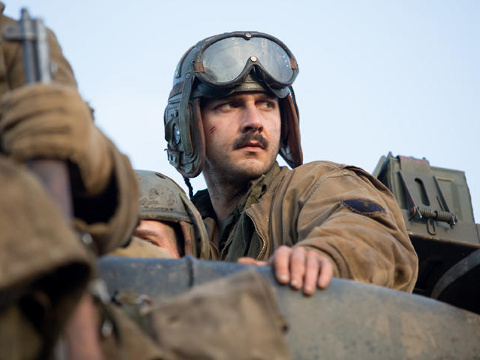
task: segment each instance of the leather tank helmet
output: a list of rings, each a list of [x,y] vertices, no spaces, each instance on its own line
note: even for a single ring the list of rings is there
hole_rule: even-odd
[[[164,115],[165,138],[168,143],[167,151],[169,162],[186,178],[194,178],[201,173],[205,160],[205,144],[200,105],[200,98],[205,97],[225,97],[240,91],[268,91],[278,98],[281,114],[282,130],[279,154],[283,157],[287,164],[293,168],[302,164],[303,158],[300,140],[299,123],[299,116],[292,85],[298,73],[298,65],[292,53],[281,41],[270,35],[257,32],[232,32],[218,35],[202,40],[186,52],[180,61],[175,72],[173,85]]]

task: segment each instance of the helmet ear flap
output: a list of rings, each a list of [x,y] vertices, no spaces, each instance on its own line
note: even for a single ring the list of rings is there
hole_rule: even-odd
[[[184,107],[177,102],[172,102],[167,106],[164,117],[165,121],[165,138],[168,143],[167,151],[169,162],[186,178],[193,178],[199,175],[203,168],[205,160],[205,144],[202,119],[199,99],[193,99],[193,101],[188,101]],[[181,114],[182,108],[186,110]]]
[[[282,122],[282,130],[280,148],[279,152],[289,166],[294,168],[303,164],[303,154],[301,146],[298,111],[292,94],[288,94],[285,98],[279,100]]]
[[[206,154],[205,143],[205,138],[202,119],[200,98],[195,98],[193,101],[193,105],[190,109],[190,124],[192,128],[192,137],[194,138],[196,157],[195,164],[196,164],[190,173],[185,175],[185,176],[189,178],[193,178],[199,175],[202,171],[204,166]]]
[[[205,139],[199,98],[194,98],[193,103],[189,103],[187,116],[188,120],[186,125],[190,128],[190,138],[184,140],[190,142],[190,146],[193,152],[192,157],[193,161],[186,164],[181,164],[177,169],[185,178],[196,178],[202,171],[204,166],[206,153],[205,146]]]

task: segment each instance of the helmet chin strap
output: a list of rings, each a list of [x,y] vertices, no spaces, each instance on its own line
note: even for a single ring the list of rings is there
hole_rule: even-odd
[[[190,179],[184,176],[182,176],[187,187],[188,187],[189,191],[189,198],[192,199],[194,195],[193,190],[193,186],[191,184]]]

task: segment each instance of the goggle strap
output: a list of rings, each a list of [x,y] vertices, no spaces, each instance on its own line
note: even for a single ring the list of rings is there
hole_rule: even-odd
[[[181,82],[176,83],[173,87],[169,95],[169,98],[171,98],[178,94],[182,93],[183,92],[184,82],[185,81],[181,81]]]
[[[179,117],[178,124],[184,124],[188,123],[189,113],[189,106],[188,106],[190,98],[192,88],[193,80],[193,75],[187,73],[185,80],[182,84],[183,88],[182,94],[179,105]],[[191,138],[184,132],[190,132],[190,130],[185,130],[180,127],[181,134],[181,138],[183,142],[184,150],[184,155],[191,156],[192,151],[191,144],[185,140]],[[188,145],[188,149],[184,148]]]
[[[292,169],[303,164],[303,154],[301,146],[301,142],[299,128],[299,123],[298,114],[294,102],[293,95],[289,94],[286,98],[282,99],[282,115],[286,130],[282,141],[286,141],[281,151],[281,155]]]
[[[195,73],[204,73],[205,71],[204,65],[203,62],[194,62],[193,68]]]

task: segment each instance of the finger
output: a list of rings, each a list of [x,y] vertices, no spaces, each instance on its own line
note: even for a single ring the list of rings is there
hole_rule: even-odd
[[[320,267],[320,275],[318,279],[318,287],[322,289],[325,289],[329,285],[331,280],[333,276],[333,264],[328,259],[324,258],[321,260]]]
[[[295,289],[301,289],[303,285],[303,281],[305,273],[306,257],[306,252],[304,248],[300,247],[295,247],[297,248],[292,248],[292,253],[290,257],[290,278],[291,276],[290,285]]]
[[[274,266],[275,272],[276,277],[278,282],[282,284],[288,284],[290,280],[290,256],[292,249],[286,246],[280,246],[275,252],[269,262]]]
[[[306,267],[305,271],[303,291],[305,295],[311,295],[315,292],[317,285],[317,281],[319,284],[319,273],[321,266],[321,260],[319,259],[317,254],[309,250],[306,255],[306,261],[305,259]]]
[[[267,266],[269,264],[265,261],[262,261],[256,260],[252,258],[246,257],[242,257],[237,260],[237,263],[247,265],[263,266]]]

